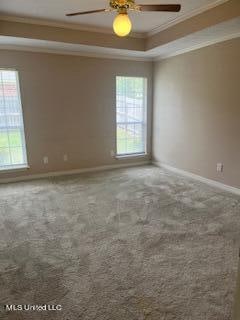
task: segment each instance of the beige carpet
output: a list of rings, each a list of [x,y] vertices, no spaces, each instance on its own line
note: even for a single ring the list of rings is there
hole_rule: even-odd
[[[240,198],[194,181],[182,178],[152,166],[136,168],[19,183],[0,186],[0,319],[7,320],[45,319],[70,320],[80,319],[85,320],[230,320],[231,316],[238,258],[240,219]],[[3,308],[3,304],[49,304],[62,305],[62,311],[6,312]]]

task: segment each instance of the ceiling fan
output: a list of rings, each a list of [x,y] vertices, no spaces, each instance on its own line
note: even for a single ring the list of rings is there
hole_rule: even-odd
[[[156,4],[150,5],[146,4],[140,5],[142,4],[136,4],[134,0],[110,0],[109,4],[109,8],[105,9],[100,9],[88,11],[71,13],[65,15],[69,17],[73,16],[89,14],[103,12],[108,12],[117,11],[117,15],[113,23],[113,27],[114,31],[118,36],[122,37],[127,36],[130,32],[132,28],[132,24],[128,16],[128,11],[130,10],[140,12],[148,11],[167,12],[178,12],[182,9],[180,4]]]

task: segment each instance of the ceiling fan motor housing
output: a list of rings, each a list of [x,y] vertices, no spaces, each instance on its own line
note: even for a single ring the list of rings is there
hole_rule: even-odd
[[[131,9],[135,9],[135,0],[110,0],[110,6],[111,8],[119,11],[124,10]]]

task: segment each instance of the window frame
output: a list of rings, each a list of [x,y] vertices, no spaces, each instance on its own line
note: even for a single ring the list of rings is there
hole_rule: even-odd
[[[2,166],[0,164],[0,174],[6,172],[19,171],[27,169],[29,169],[27,148],[26,137],[25,127],[24,118],[24,113],[22,101],[22,97],[20,81],[19,72],[18,70],[14,68],[0,67],[0,71],[10,71],[15,72],[16,79],[17,95],[20,106],[21,114],[21,126],[19,129],[21,130],[22,144],[22,148],[25,152],[23,154],[24,163],[20,164],[13,164]],[[6,127],[7,131],[10,127]]]
[[[146,157],[148,154],[148,78],[145,76],[138,76],[120,75],[116,75],[115,78],[115,158],[119,159],[132,158],[137,158]],[[138,152],[119,154],[117,152],[117,128],[118,124],[117,119],[117,79],[118,77],[123,78],[140,78],[144,80],[144,101],[145,108],[144,113],[144,120],[143,125],[141,121],[140,124],[142,124],[144,128],[144,151],[142,152]]]

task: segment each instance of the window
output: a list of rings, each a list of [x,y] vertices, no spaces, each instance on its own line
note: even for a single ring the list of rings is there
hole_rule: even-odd
[[[147,97],[147,78],[125,77],[116,77],[116,98],[117,120],[117,140],[116,147],[118,156],[144,154],[146,153],[146,119]]]
[[[0,70],[0,170],[10,169],[22,167],[27,167],[27,162],[25,140],[21,101],[20,94],[18,78],[18,72],[11,70]]]

